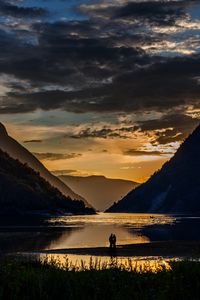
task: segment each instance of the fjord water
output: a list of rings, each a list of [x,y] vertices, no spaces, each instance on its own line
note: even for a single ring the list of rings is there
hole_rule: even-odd
[[[108,237],[112,232],[116,234],[117,238],[117,244],[147,243],[150,241],[149,237],[142,233],[144,228],[157,224],[172,224],[175,220],[173,217],[161,215],[135,214],[118,214],[100,213],[95,215],[75,216],[67,216],[51,218],[47,219],[45,224],[35,224],[32,222],[28,224],[10,224],[7,226],[0,226],[0,250],[6,252],[33,251],[37,251],[55,249],[71,248],[94,247],[108,246]]]
[[[145,243],[149,243],[153,241],[199,241],[200,237],[199,233],[200,227],[200,217],[182,216],[175,216],[156,214],[136,214],[100,213],[96,215],[74,216],[68,216],[56,217],[47,219],[45,224],[22,224],[17,226],[13,224],[6,226],[0,226],[0,253],[26,253],[29,255],[37,252],[37,257],[43,258],[47,256],[41,252],[45,250],[54,250],[54,255],[49,254],[48,258],[59,258],[64,264],[66,257],[64,254],[58,254],[57,250],[73,248],[101,247],[108,246],[108,238],[111,233],[115,233],[117,237],[117,245],[125,245]],[[145,257],[141,255],[141,257],[130,257],[137,262],[139,258],[141,264],[148,262],[154,264],[158,262],[161,264],[166,263],[166,260],[161,257]],[[90,256],[86,255],[79,255],[77,250],[77,255],[69,254],[67,256],[72,263],[81,264],[81,261],[88,263],[90,262]],[[103,256],[103,258],[94,256],[102,261],[109,261],[110,257]],[[118,257],[117,260],[126,262],[128,257]]]
[[[175,220],[173,217],[161,215],[137,214],[118,214],[100,213],[96,215],[64,217],[52,219],[48,222],[56,227],[61,225],[72,229],[71,234],[63,233],[60,239],[55,240],[50,243],[48,249],[74,248],[95,247],[99,247],[108,246],[108,238],[111,233],[115,233],[117,237],[117,244],[120,245],[130,244],[147,243],[151,240],[141,232],[145,227],[157,224],[157,225],[172,224]]]
[[[108,238],[111,233],[115,233],[117,237],[117,245],[127,244],[148,243],[152,241],[199,240],[200,218],[187,216],[175,216],[156,214],[134,214],[100,213],[96,215],[82,216],[66,216],[53,218],[49,218],[44,225],[14,226],[0,226],[0,251],[4,252],[37,251],[55,249],[75,248],[94,247],[99,247],[108,246]]]

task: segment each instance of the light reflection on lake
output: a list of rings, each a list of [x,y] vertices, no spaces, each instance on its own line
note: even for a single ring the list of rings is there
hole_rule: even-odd
[[[110,225],[112,224],[122,226],[120,225],[130,226],[134,226],[134,228],[138,228],[149,225],[156,224],[169,224],[174,222],[175,218],[169,215],[155,214],[123,213],[99,213],[95,215],[75,216],[59,217],[50,219],[50,223],[57,225],[63,225],[68,226],[90,224],[101,224]]]
[[[120,226],[108,225],[88,225],[81,228],[77,228],[69,237],[68,233],[63,233],[61,237],[57,240],[52,242],[48,247],[48,249],[74,248],[95,247],[99,247],[108,246],[108,238],[111,232],[115,233],[117,237],[117,244],[119,245],[139,243],[148,243],[149,239],[142,235],[138,232],[130,233],[127,229]]]
[[[108,246],[108,238],[111,233],[115,233],[117,237],[117,244],[120,245],[147,243],[154,241],[193,241],[200,240],[200,218],[193,216],[181,216],[173,217],[168,215],[154,214],[119,214],[101,213],[96,215],[82,216],[66,216],[48,219],[46,225],[40,222],[40,225],[23,223],[23,226],[18,224],[15,226],[12,221],[12,226],[0,225],[0,252],[25,252],[73,248],[96,247],[101,247]]]
[[[111,233],[115,233],[117,237],[117,244],[120,245],[130,244],[147,243],[149,242],[149,238],[141,234],[141,230],[145,227],[150,225],[161,224],[172,224],[175,220],[173,217],[161,215],[137,214],[121,214],[99,213],[101,214],[86,216],[78,216],[64,217],[54,218],[50,220],[50,224],[56,226],[61,226],[77,228],[69,235],[64,233],[60,238],[51,242],[47,249],[77,248],[90,247],[99,247],[108,246],[108,238]]]

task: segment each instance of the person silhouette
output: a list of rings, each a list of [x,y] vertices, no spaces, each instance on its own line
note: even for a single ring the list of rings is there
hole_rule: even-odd
[[[111,250],[113,246],[113,235],[112,232],[109,238],[110,248]]]
[[[116,247],[116,235],[114,233],[112,237],[113,248],[115,251]]]
[[[110,248],[111,250],[115,250],[116,248],[116,235],[112,233],[111,234],[109,238]]]

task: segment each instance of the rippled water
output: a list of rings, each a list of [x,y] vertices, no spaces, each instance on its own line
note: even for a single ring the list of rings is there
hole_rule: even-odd
[[[117,245],[125,245],[143,243],[148,243],[154,241],[193,241],[200,240],[200,218],[192,216],[177,216],[175,217],[167,215],[151,214],[119,214],[99,213],[101,214],[86,216],[66,216],[49,219],[46,225],[42,223],[39,225],[30,223],[28,227],[26,224],[15,226],[0,226],[0,252],[8,253],[13,252],[26,252],[72,248],[97,247],[101,247],[108,246],[108,238],[111,233],[115,233],[117,237]]]
[[[169,216],[161,215],[137,214],[118,214],[100,213],[100,214],[88,216],[78,216],[55,218],[50,220],[50,224],[54,226],[64,226],[67,228],[73,228],[72,232],[67,232],[62,234],[60,238],[51,242],[48,249],[52,249],[84,247],[100,247],[108,245],[108,238],[111,233],[115,233],[117,237],[117,244],[120,245],[126,244],[147,243],[150,241],[148,237],[142,234],[142,229],[151,225],[155,225],[174,224],[175,218]]]
[[[17,226],[0,226],[0,251],[12,252],[21,251],[36,251],[54,249],[72,248],[93,247],[100,247],[108,245],[108,238],[111,233],[115,233],[117,237],[117,244],[119,245],[123,244],[146,243],[150,242],[152,235],[144,232],[145,229],[159,227],[171,226],[176,223],[176,218],[170,216],[164,215],[136,214],[119,214],[99,213],[101,214],[86,216],[66,216],[49,219],[47,224],[48,226],[41,225]]]
[[[99,213],[95,215],[77,216],[67,216],[62,217],[52,218],[49,222],[55,225],[63,225],[68,226],[89,224],[98,225],[98,224],[103,225],[112,225],[110,224],[119,225],[134,226],[135,228],[154,224],[169,224],[174,222],[176,218],[168,215],[156,214],[139,214],[133,213],[135,214],[127,213]]]

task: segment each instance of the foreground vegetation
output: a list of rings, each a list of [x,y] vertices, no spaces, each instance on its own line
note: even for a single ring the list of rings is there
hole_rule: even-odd
[[[89,264],[89,268],[83,264],[77,271],[77,267],[69,264],[67,260],[65,266],[61,266],[59,262],[51,261],[30,261],[8,260],[0,263],[0,299],[14,299],[18,300],[44,299],[72,299],[85,300],[89,299],[93,300],[98,299],[104,300],[109,299],[122,300],[129,299],[133,300],[154,299],[163,300],[175,299],[178,300],[199,299],[200,291],[200,263],[192,261],[174,262],[170,262],[170,268],[160,267],[154,273],[148,266],[141,269],[132,268],[131,262],[123,265],[118,263],[105,264],[101,264],[96,261]]]

